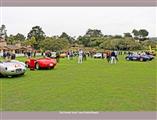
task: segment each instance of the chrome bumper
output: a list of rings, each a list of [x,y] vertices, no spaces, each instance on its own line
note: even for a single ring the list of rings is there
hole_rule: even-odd
[[[11,76],[24,74],[26,71],[26,69],[21,69],[21,71],[17,71],[17,69],[13,70],[6,70],[1,72],[2,75],[5,76]]]

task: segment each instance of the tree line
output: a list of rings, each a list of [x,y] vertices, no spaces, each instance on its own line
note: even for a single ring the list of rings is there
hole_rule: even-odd
[[[102,30],[92,29],[88,29],[86,33],[83,35],[76,38],[71,36],[64,32],[59,36],[58,35],[54,36],[47,36],[40,26],[34,26],[29,32],[26,37],[23,34],[19,33],[15,34],[17,35],[9,35],[8,37],[6,33],[6,40],[8,44],[13,44],[20,43],[25,46],[31,46],[38,50],[44,50],[60,51],[64,49],[69,49],[67,48],[79,46],[95,48],[100,49],[113,50],[139,50],[148,49],[148,46],[151,46],[153,48],[155,48],[157,44],[157,41],[155,40],[151,40],[148,38],[149,32],[145,29],[135,30],[137,29],[132,30],[130,34],[129,32],[122,34],[124,35],[105,35],[100,31]]]

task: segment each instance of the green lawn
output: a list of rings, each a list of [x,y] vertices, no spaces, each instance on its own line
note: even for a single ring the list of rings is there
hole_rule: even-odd
[[[106,60],[98,59],[89,59],[82,64],[78,64],[76,59],[72,60],[62,59],[54,70],[45,70],[33,71],[27,70],[26,74],[22,77],[10,78],[0,78],[1,86],[1,94],[0,98],[2,102],[1,109],[3,111],[157,111],[157,90],[156,73],[157,75],[156,66],[156,60],[149,62],[129,62],[124,60],[124,56],[121,56],[118,64],[114,64],[112,65],[107,63]],[[25,61],[25,58],[19,58],[20,60]]]

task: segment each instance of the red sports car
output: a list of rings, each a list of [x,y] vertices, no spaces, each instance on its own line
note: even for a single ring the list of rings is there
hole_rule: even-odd
[[[25,62],[25,64],[26,64],[28,68],[33,69],[39,69],[37,70],[42,69],[46,69],[47,68],[52,69],[56,66],[57,62],[56,59],[46,58],[40,58],[38,59],[30,59]]]

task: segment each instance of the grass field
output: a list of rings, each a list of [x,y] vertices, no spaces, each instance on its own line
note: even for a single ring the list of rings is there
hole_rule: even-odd
[[[124,60],[124,56],[120,56],[120,61],[116,64],[111,65],[106,62],[106,60],[98,59],[95,60],[90,58],[82,64],[78,64],[76,59],[73,60],[61,59],[60,62],[54,70],[47,70],[31,71],[28,69],[25,75],[20,77],[12,78],[0,78],[1,86],[1,110],[4,111],[157,111],[157,85],[156,76],[157,72],[156,65],[156,60],[149,62],[129,62]],[[26,58],[17,58],[25,62]]]

